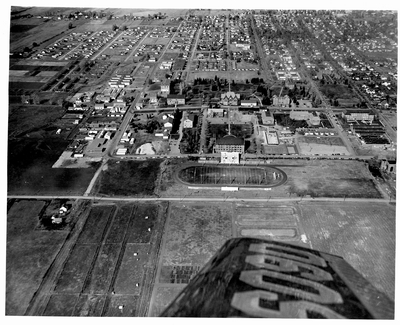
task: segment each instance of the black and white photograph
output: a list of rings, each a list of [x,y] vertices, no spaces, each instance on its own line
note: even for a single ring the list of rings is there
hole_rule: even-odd
[[[106,320],[131,322],[156,320],[161,323],[167,317],[203,319],[241,318],[243,322],[259,319],[363,319],[395,320],[397,109],[398,45],[398,12],[396,3],[351,6],[341,1],[324,8],[318,3],[227,2],[124,2],[86,1],[59,2],[23,0],[3,5],[4,63],[4,100],[8,108],[2,127],[5,152],[3,210],[3,308],[5,321],[65,322]]]

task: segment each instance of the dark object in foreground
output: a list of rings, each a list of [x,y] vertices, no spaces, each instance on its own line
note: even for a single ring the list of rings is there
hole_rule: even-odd
[[[278,318],[345,318],[368,319],[394,319],[394,304],[386,295],[378,291],[341,257],[285,243],[251,238],[229,239],[223,246],[179,295],[166,309],[161,316],[188,317],[255,317]]]

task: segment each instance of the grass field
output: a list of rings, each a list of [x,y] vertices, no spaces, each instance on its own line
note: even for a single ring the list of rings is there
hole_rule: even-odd
[[[318,138],[313,136],[311,137],[298,137],[298,146],[300,150],[301,154],[307,155],[312,154],[328,155],[337,154],[348,155],[350,154],[340,137],[320,137]]]
[[[109,161],[107,170],[102,172],[99,178],[98,183],[96,186],[99,194],[110,195],[120,195],[125,196],[142,194],[143,195],[153,195],[156,187],[156,182],[161,161],[160,159],[153,159],[155,160],[139,161]]]
[[[112,207],[110,206],[99,208],[93,208],[86,223],[84,228],[81,233],[78,240],[78,244],[98,244],[102,240],[107,222],[112,212]]]
[[[395,206],[382,203],[363,203],[343,202],[339,204],[335,203],[316,203],[308,202],[300,205],[301,213],[301,222],[314,249],[341,256],[378,289],[386,293],[394,301],[395,257],[395,221],[396,215]]]
[[[38,288],[42,279],[69,232],[59,231],[52,232],[36,230],[38,222],[38,215],[45,205],[45,201],[29,200],[23,200],[17,201],[11,206],[7,216],[7,243],[6,266],[6,304],[5,311],[7,315],[23,315],[31,299]]]
[[[165,244],[162,254],[162,266],[191,265],[204,265],[224,242],[231,237],[231,219],[229,207],[217,205],[176,204],[171,207],[166,232],[164,236]],[[181,226],[185,223],[185,227]]]
[[[304,167],[298,167],[289,172],[286,168],[282,168],[288,175],[288,180],[287,184],[289,193],[301,196],[309,195],[313,197],[348,197],[380,198],[381,194],[372,180],[372,176],[363,162],[353,161],[327,161],[323,163],[312,161],[306,161]]]
[[[56,195],[57,193],[68,194],[82,194],[88,186],[96,170],[96,166],[88,168],[51,168],[68,145],[68,141],[57,139],[32,139],[27,138],[18,140],[8,140],[8,170],[7,174],[8,180],[8,194],[47,194]]]
[[[42,130],[49,126],[54,124],[59,118],[61,118],[65,111],[61,106],[23,105],[12,105],[9,110],[8,131],[9,136],[16,137],[23,135],[31,131]],[[55,131],[52,133],[55,134]]]
[[[45,42],[53,37],[59,36],[60,39],[63,33],[69,31],[68,27],[69,21],[60,20],[62,21],[49,21],[38,26],[30,29],[24,33],[23,38],[21,33],[13,33],[10,37],[11,40],[10,45],[10,52],[21,50],[26,46],[31,47],[34,42],[40,44]]]
[[[116,205],[100,205],[92,206],[90,213],[74,247],[71,251],[56,282],[56,286],[44,311],[44,315],[51,316],[137,316],[142,296],[146,297],[146,291],[152,288],[143,288],[145,282],[151,286],[150,274],[156,257],[163,224],[163,218],[160,214],[160,205],[151,203],[134,205],[130,204],[118,206],[114,215]],[[118,309],[120,305],[124,305],[123,310]]]
[[[190,280],[205,264],[232,234],[232,227],[231,218],[232,210],[230,205],[212,204],[181,204],[177,203],[172,205],[169,212],[167,224],[166,224],[163,237],[163,247],[161,251],[158,274],[152,296],[152,302],[150,310],[150,316],[158,316],[161,312],[173,299],[179,292],[183,288],[183,284],[187,284]],[[184,223],[185,227],[181,227]]]
[[[189,166],[179,171],[177,175],[178,179],[185,183],[192,185],[225,186],[231,185],[236,186],[260,186],[271,187],[278,186],[285,182],[286,176],[283,172],[275,168],[265,167],[225,167],[220,165],[218,166],[206,165],[204,166],[200,165],[195,165]],[[274,178],[273,173],[275,173],[276,178]]]
[[[330,197],[381,198],[382,194],[365,164],[359,161],[333,160],[326,160],[320,161],[297,159],[271,159],[271,167],[275,166],[287,174],[288,179],[286,183],[280,186],[275,187],[268,191],[241,190],[228,196],[238,198],[248,198],[256,196],[265,198],[272,197],[280,197],[280,198],[297,196]],[[161,172],[162,176],[159,189],[157,193],[162,196],[167,197],[190,197],[190,195],[213,197],[225,197],[226,193],[217,186],[215,190],[208,187],[204,189],[198,188],[193,188],[189,189],[187,185],[181,183],[174,180],[174,174],[185,160],[173,160],[161,165]]]

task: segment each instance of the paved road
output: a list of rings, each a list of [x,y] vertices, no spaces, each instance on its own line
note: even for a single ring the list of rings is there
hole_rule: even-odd
[[[195,41],[193,44],[192,52],[189,58],[185,69],[187,72],[185,79],[185,84],[186,86],[189,78],[190,72],[190,71],[194,57],[196,52],[197,46],[202,30],[202,27],[201,24],[196,32]]]
[[[305,201],[318,201],[341,202],[345,201],[348,202],[384,202],[388,203],[392,201],[391,199],[382,199],[360,198],[305,198],[298,197],[294,198],[291,197],[287,198],[245,198],[235,197],[235,194],[231,194],[225,193],[225,197],[194,197],[189,194],[182,197],[111,197],[89,196],[78,196],[70,195],[72,196],[62,195],[58,196],[50,195],[8,195],[6,199],[36,199],[40,200],[55,199],[66,199],[87,200],[91,200],[99,202],[118,201],[134,202],[137,201],[175,201],[218,202],[272,202],[286,202],[290,201],[294,202]]]
[[[249,18],[251,25],[254,37],[256,47],[256,51],[258,54],[259,59],[260,63],[260,66],[264,75],[261,75],[264,77],[264,81],[269,82],[273,82],[273,78],[268,64],[269,61],[264,51],[260,37],[258,33],[258,29],[256,26],[253,15],[250,15]]]
[[[116,41],[124,34],[123,31],[119,31],[121,32],[117,32],[116,36],[112,39],[103,45],[103,46],[95,55],[90,58],[90,60],[96,60],[109,46],[111,44]]]

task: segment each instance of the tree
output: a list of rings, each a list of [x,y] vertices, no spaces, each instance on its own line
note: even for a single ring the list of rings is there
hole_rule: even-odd
[[[31,98],[33,102],[34,105],[35,103],[35,105],[39,104],[39,97],[36,93],[32,95]]]
[[[71,21],[68,25],[68,29],[72,29],[73,27],[73,25]]]
[[[21,100],[22,104],[25,104],[29,102],[30,96],[25,95],[21,95]]]
[[[114,31],[118,30],[119,29],[117,25],[115,24],[113,24],[112,29]]]

